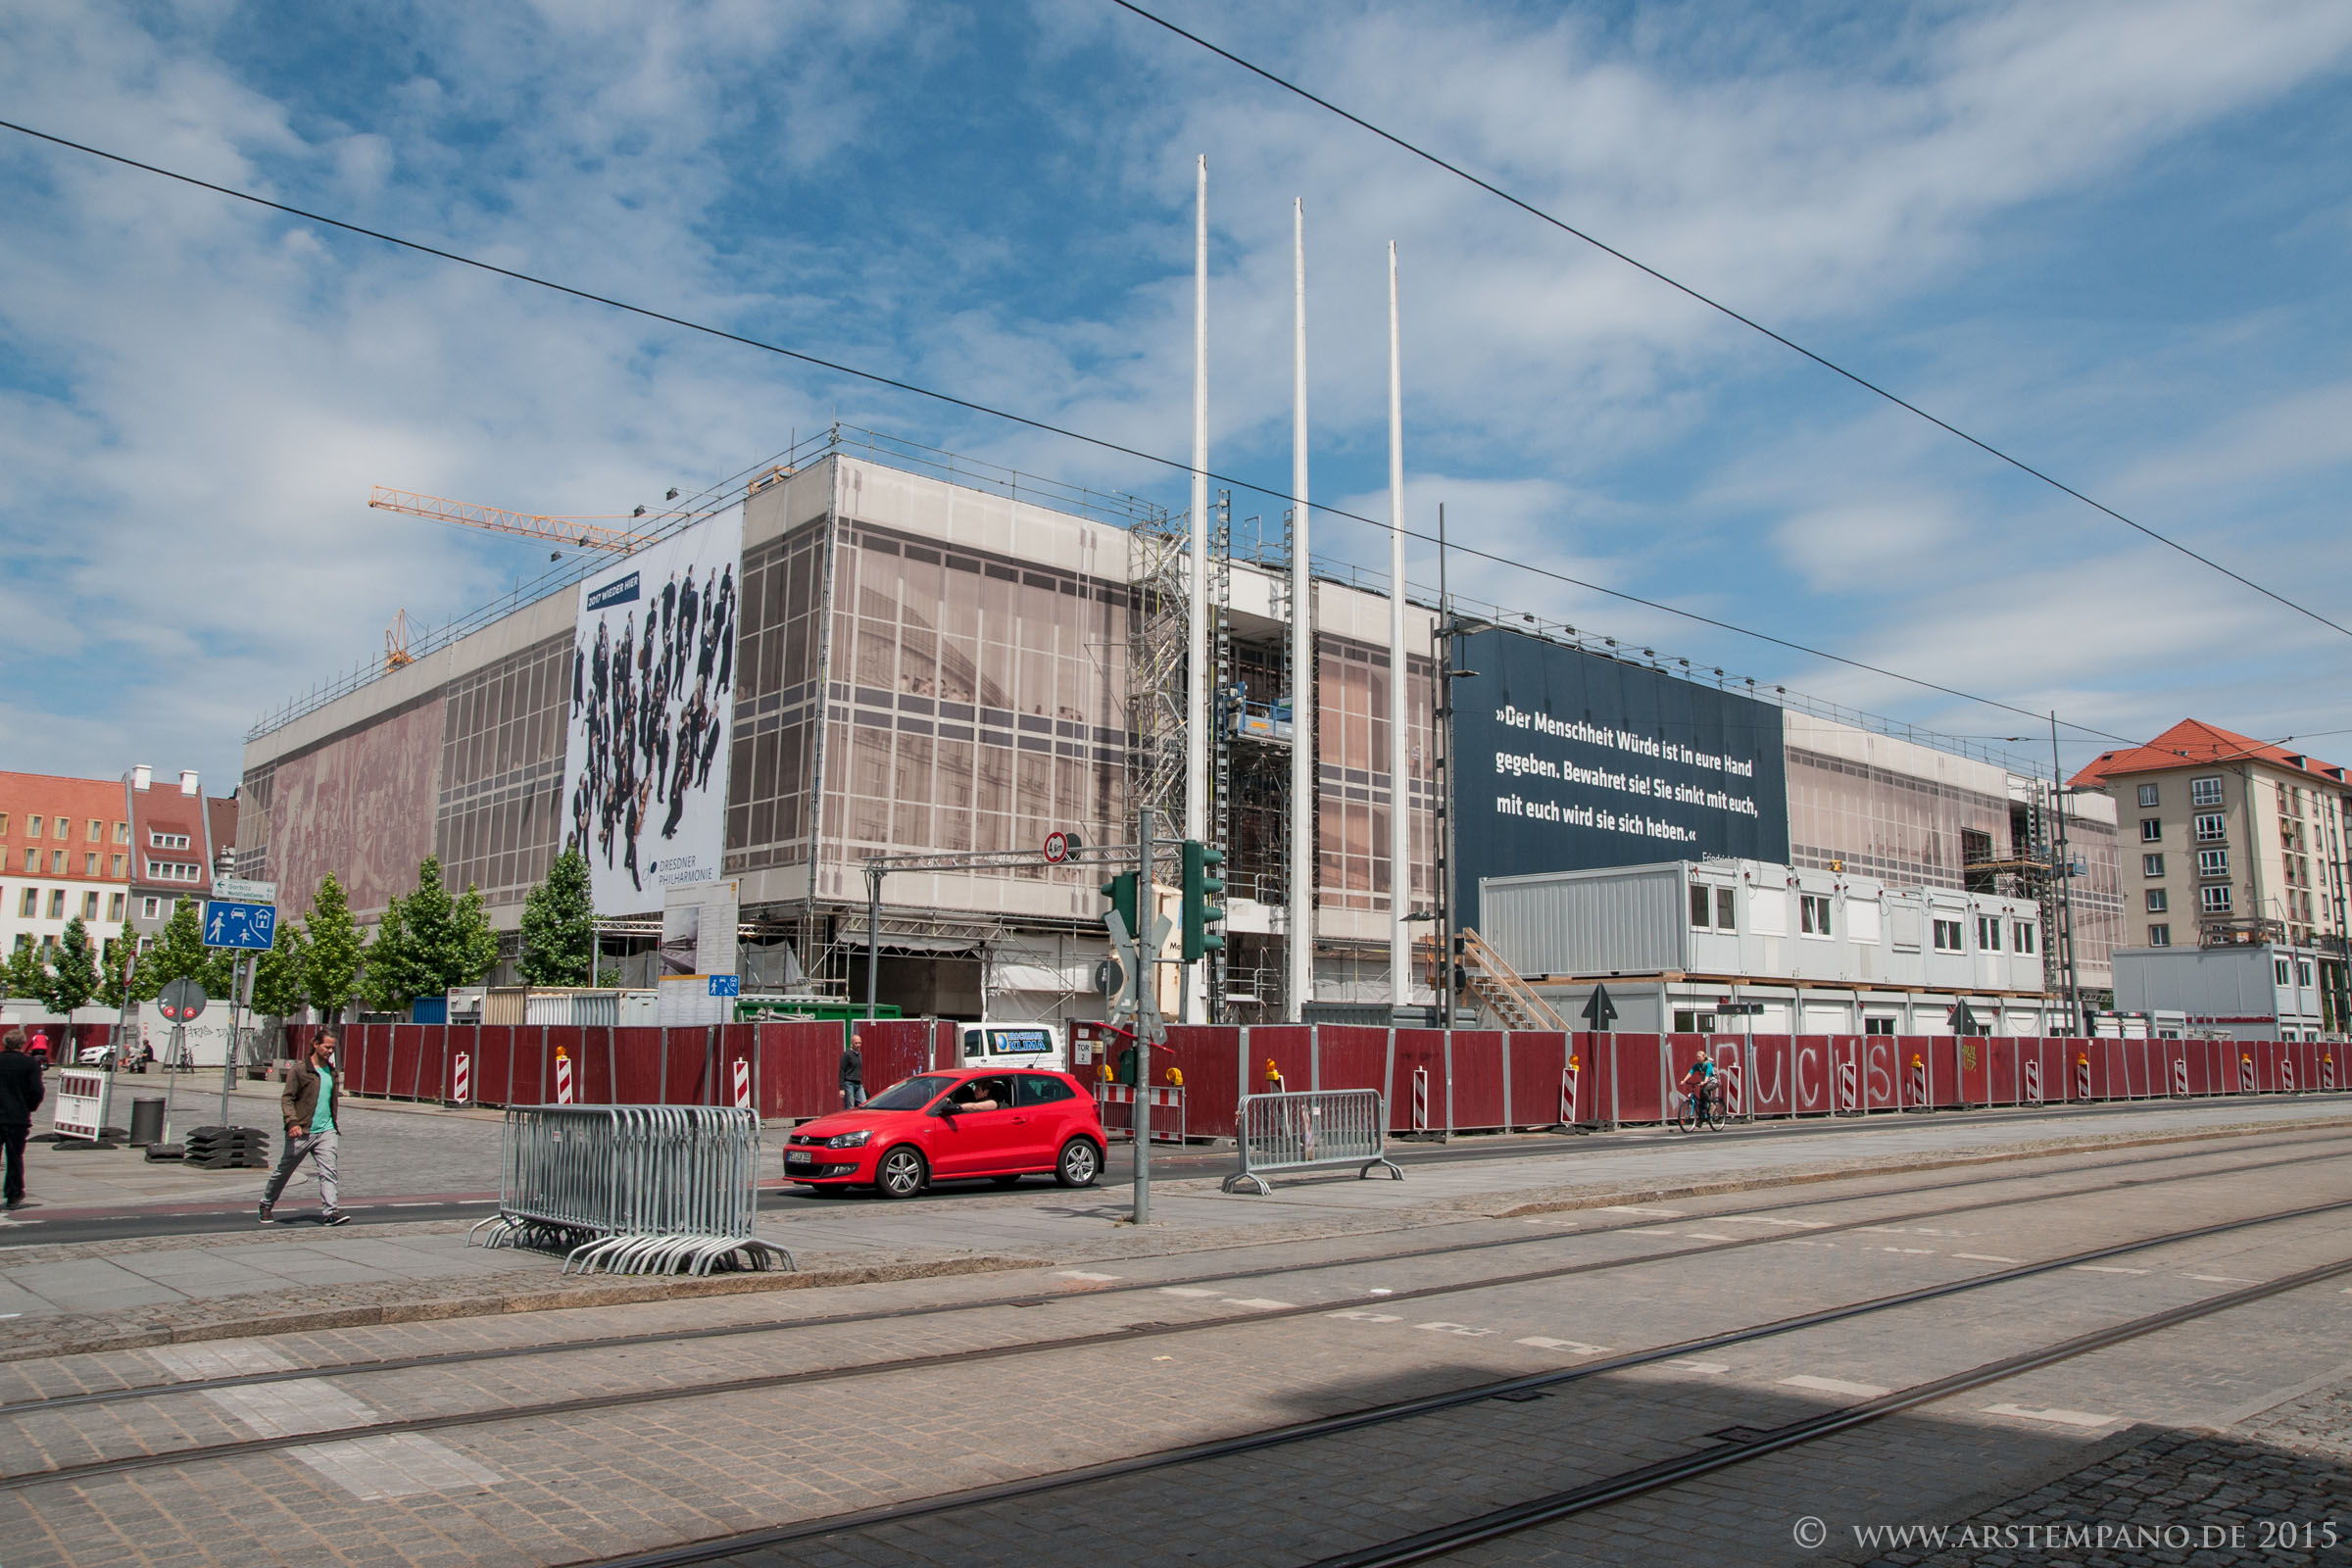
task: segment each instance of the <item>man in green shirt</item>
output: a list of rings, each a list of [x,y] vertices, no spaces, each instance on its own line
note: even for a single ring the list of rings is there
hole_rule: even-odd
[[[281,1157],[267,1186],[258,1209],[260,1223],[273,1223],[273,1207],[297,1164],[306,1156],[315,1160],[321,1194],[321,1222],[328,1225],[346,1224],[351,1216],[338,1205],[337,1166],[340,1071],[335,1055],[340,1039],[332,1029],[321,1030],[310,1043],[307,1059],[289,1066],[280,1096],[287,1136]]]

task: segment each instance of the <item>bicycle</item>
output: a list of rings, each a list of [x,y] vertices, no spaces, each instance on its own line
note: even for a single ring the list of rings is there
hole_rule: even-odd
[[[1725,1123],[1720,1093],[1714,1084],[1701,1085],[1696,1094],[1685,1096],[1677,1113],[1676,1122],[1679,1131],[1689,1133],[1702,1126],[1720,1131]]]

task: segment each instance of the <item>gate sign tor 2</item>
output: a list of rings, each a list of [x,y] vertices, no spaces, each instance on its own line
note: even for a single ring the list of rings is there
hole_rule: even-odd
[[[198,1017],[204,1010],[208,997],[201,984],[189,978],[179,978],[166,983],[159,995],[159,1007],[167,1021],[184,1023]]]
[[[273,944],[276,909],[272,905],[235,903],[217,901],[207,901],[205,918],[205,942],[208,947],[266,950]]]

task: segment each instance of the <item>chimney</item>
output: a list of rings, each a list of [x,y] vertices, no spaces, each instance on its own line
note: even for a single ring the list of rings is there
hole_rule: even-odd
[[[145,792],[151,787],[153,769],[150,764],[141,763],[135,765],[132,771],[132,785],[135,791]]]
[[[196,797],[199,792],[199,775],[196,770],[184,769],[180,773],[180,793],[185,797]]]

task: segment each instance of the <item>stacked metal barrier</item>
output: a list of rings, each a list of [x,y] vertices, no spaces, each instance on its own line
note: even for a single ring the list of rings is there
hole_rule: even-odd
[[[535,1105],[509,1107],[506,1117],[499,1214],[474,1228],[485,1246],[524,1246],[568,1253],[564,1270],[708,1274],[715,1268],[765,1268],[772,1257],[793,1268],[791,1253],[755,1236],[760,1149],[758,1117],[748,1107]]]
[[[1384,1156],[1385,1098],[1375,1089],[1248,1095],[1239,1103],[1237,1126],[1241,1169],[1223,1182],[1224,1191],[1234,1191],[1238,1183],[1251,1183],[1261,1195],[1272,1193],[1261,1172],[1358,1162],[1360,1180],[1377,1167],[1386,1167],[1396,1181],[1404,1178],[1401,1168]]]

